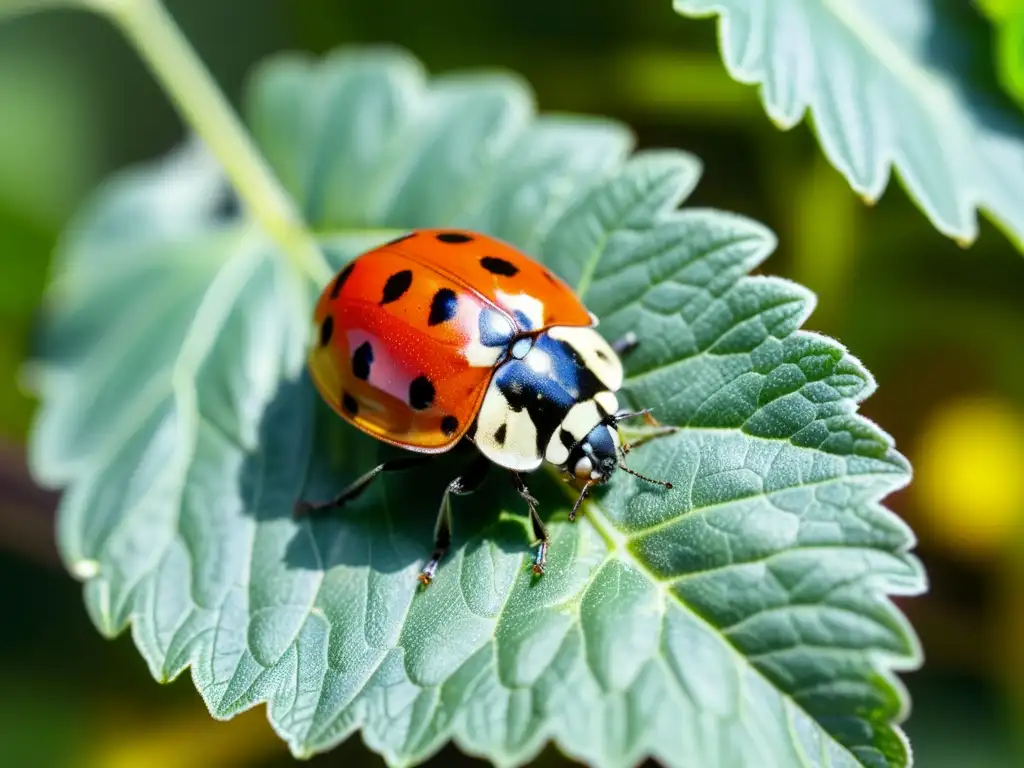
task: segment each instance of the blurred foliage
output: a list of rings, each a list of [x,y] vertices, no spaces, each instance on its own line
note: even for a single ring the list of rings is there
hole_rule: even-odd
[[[995,28],[994,56],[1000,84],[1008,94],[1014,98],[1020,106],[1024,109],[1024,0],[975,0],[975,3],[990,20]]]
[[[104,167],[94,84],[64,51],[54,51],[43,36],[17,34],[17,25],[0,25],[0,93],[4,116],[0,123],[0,255],[0,327],[10,331],[0,335],[0,365],[5,373],[0,379],[0,437],[16,438],[27,430],[30,412],[16,386],[15,371],[25,355],[30,320],[43,287],[48,254],[59,231],[85,193],[96,183]]]
[[[850,345],[881,384],[862,411],[886,426],[918,468],[915,483],[893,503],[918,532],[933,589],[904,606],[921,635],[928,664],[906,679],[916,703],[906,727],[921,766],[951,768],[1020,765],[1024,756],[1013,736],[1024,731],[1023,579],[1012,543],[992,548],[996,530],[1020,531],[1024,510],[1012,508],[1021,478],[1001,457],[985,470],[990,522],[976,522],[977,506],[955,509],[959,491],[937,504],[942,478],[928,478],[946,455],[964,452],[976,467],[989,455],[980,424],[966,440],[956,422],[977,413],[988,424],[1019,419],[1024,407],[1024,304],[1024,263],[995,228],[982,220],[979,239],[966,253],[934,231],[896,184],[870,209],[850,195],[846,180],[827,163],[806,124],[782,134],[766,121],[755,90],[735,83],[721,67],[713,22],[677,18],[664,2],[645,3],[524,0],[497,13],[493,6],[450,0],[404,6],[399,16],[388,3],[258,0],[244,4],[170,0],[170,8],[232,99],[240,99],[242,78],[252,64],[275,50],[320,52],[350,42],[393,42],[411,48],[433,72],[468,66],[504,66],[524,73],[538,93],[541,109],[607,113],[635,127],[642,147],[681,147],[700,155],[706,171],[690,202],[733,210],[766,222],[780,237],[767,269],[808,285],[821,299],[808,324]],[[69,215],[99,178],[127,164],[160,156],[185,136],[164,96],[115,30],[87,14],[53,12],[0,25],[0,83],[10,83],[34,68],[46,92],[27,101],[79,101],[83,109],[70,124],[29,123],[8,108],[8,87],[0,89],[2,156],[17,170],[0,191],[0,434],[23,441],[33,404],[16,386],[17,367],[31,344],[31,323],[49,258]],[[160,752],[160,768],[193,755],[192,739],[221,755],[238,750],[245,766],[292,765],[259,709],[229,723],[212,722],[187,679],[165,688],[153,685],[128,637],[109,644],[97,635],[82,609],[80,587],[51,565],[54,557],[0,522],[0,582],[19,586],[0,595],[0,744],[11,745],[12,764],[113,765],[117,755]],[[59,129],[76,149],[67,166],[19,163],[17,155]],[[311,764],[380,766],[382,761],[354,740]],[[479,764],[449,749],[431,761],[436,765]],[[36,104],[36,122],[76,107]],[[561,764],[549,750],[539,764]],[[996,51],[983,51],[993,71]],[[20,204],[20,187],[34,191]]]

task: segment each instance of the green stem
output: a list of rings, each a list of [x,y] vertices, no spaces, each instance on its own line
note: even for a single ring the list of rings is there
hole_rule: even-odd
[[[333,273],[288,195],[282,188],[201,60],[159,0],[87,0],[90,6],[110,17],[136,48],[170,97],[183,117],[200,136],[217,158],[250,211],[295,267],[307,275],[318,285],[324,285]]]

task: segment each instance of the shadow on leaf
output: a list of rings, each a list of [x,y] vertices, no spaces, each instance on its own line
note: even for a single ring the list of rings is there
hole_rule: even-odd
[[[475,448],[467,442],[421,467],[380,475],[362,495],[339,509],[294,522],[294,533],[284,554],[288,568],[323,571],[339,566],[366,566],[382,574],[421,568],[433,548],[435,521],[446,486],[474,456]],[[295,500],[322,501],[333,497],[362,474],[388,459],[410,454],[364,435],[343,421],[320,399],[306,373],[296,382],[285,382],[265,412],[257,451],[248,455],[240,474],[246,511],[260,522],[292,517]],[[504,470],[494,466],[481,488],[470,495],[453,497],[453,543],[439,573],[443,573],[455,553],[464,548],[467,558],[490,544],[528,559],[533,551],[525,507]],[[566,496],[559,493],[552,479],[537,472],[528,478],[541,503],[542,517],[564,507]],[[504,511],[513,517],[499,518]]]

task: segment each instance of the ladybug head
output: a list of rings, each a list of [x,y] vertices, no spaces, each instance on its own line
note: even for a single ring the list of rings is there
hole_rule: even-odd
[[[575,446],[566,462],[566,467],[578,482],[585,484],[599,484],[607,481],[618,466],[618,450],[620,443],[615,423],[601,423],[596,426]]]
[[[578,509],[591,487],[608,481],[616,469],[621,469],[643,480],[669,489],[673,487],[670,482],[649,478],[629,468],[624,462],[625,454],[618,431],[617,422],[636,414],[627,413],[612,415],[592,429],[572,450],[564,466],[570,475],[583,486],[580,494],[570,513],[570,520],[574,519]]]

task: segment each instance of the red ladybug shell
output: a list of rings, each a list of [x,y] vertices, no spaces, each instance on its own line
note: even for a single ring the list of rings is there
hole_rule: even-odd
[[[309,356],[309,370],[320,394],[344,420],[380,440],[418,452],[437,453],[453,448],[473,423],[498,361],[516,334],[540,331],[553,326],[591,327],[596,322],[571,289],[539,263],[498,239],[470,231],[430,229],[416,231],[356,257],[324,288],[313,314],[319,336]]]

